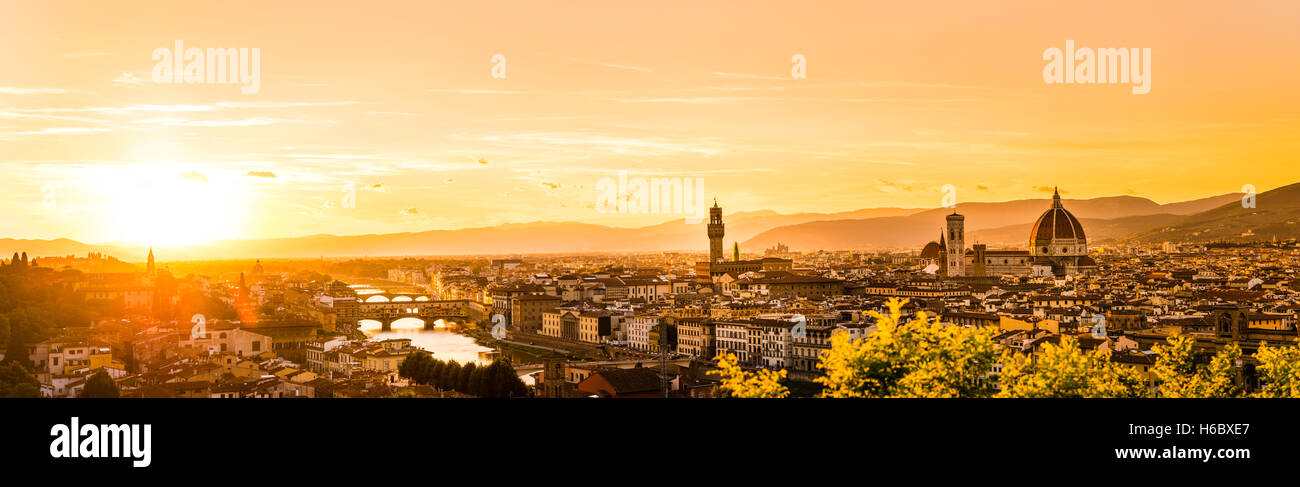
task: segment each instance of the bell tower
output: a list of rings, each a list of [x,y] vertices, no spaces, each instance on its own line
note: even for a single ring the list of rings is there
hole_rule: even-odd
[[[556,353],[552,353],[543,357],[544,365],[544,370],[542,378],[542,397],[555,398],[564,398],[566,388],[565,381],[566,357]]]
[[[724,258],[723,249],[724,225],[722,219],[722,209],[719,207],[715,198],[714,204],[709,210],[709,222],[707,226],[707,234],[710,244],[709,263],[721,262]]]
[[[953,214],[947,216],[946,267],[948,277],[966,276],[965,260],[964,231],[964,216],[959,214],[954,210]]]

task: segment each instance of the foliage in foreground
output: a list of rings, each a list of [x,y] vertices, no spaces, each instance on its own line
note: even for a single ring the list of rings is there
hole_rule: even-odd
[[[753,372],[746,372],[739,366],[737,357],[732,353],[718,355],[716,359],[719,370],[712,372],[722,378],[721,391],[724,396],[740,398],[781,398],[788,397],[791,391],[780,383],[786,377],[787,371],[783,369],[778,371],[764,369]]]
[[[1270,347],[1262,344],[1254,356],[1260,363],[1256,368],[1260,382],[1260,390],[1253,394],[1252,397],[1277,398],[1300,398],[1300,349],[1295,346],[1285,347]]]
[[[912,320],[901,324],[902,309],[908,300],[891,299],[887,304],[889,311],[888,317],[874,311],[869,313],[876,321],[877,330],[864,338],[852,341],[846,333],[835,333],[831,339],[831,348],[823,353],[818,367],[824,370],[825,376],[816,380],[827,388],[822,393],[822,397],[987,397],[994,391],[988,378],[998,357],[998,345],[993,339],[995,331],[991,329],[940,325],[938,321],[930,322],[925,312],[918,312]]]
[[[1145,396],[1147,387],[1139,372],[1130,367],[1110,361],[1110,352],[1106,350],[1082,351],[1074,337],[1064,336],[1059,344],[1045,344],[1040,354],[1030,358],[1020,353],[1004,352],[1002,360],[1003,365],[1001,376],[1002,389],[995,397],[1022,398],[1064,397],[1069,398],[1116,398]]]
[[[1207,366],[1196,363],[1198,353],[1194,349],[1195,339],[1181,336],[1175,336],[1167,338],[1167,346],[1156,345],[1151,348],[1157,357],[1156,363],[1152,370],[1157,383],[1156,392],[1157,397],[1176,398],[1225,398],[1241,396],[1243,391],[1237,379],[1236,362],[1241,356],[1241,348],[1235,343],[1230,343],[1216,354]]]

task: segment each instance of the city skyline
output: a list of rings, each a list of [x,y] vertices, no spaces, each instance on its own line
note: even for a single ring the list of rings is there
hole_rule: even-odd
[[[1078,202],[1084,218],[1107,226],[1100,239],[1110,244],[1131,243],[1150,238],[1153,231],[1165,232],[1174,223],[1195,222],[1197,217],[1241,206],[1242,211],[1250,211],[1258,197],[1255,193],[1227,194],[1163,205],[1131,195],[1077,200],[1061,197],[1056,187],[1052,198],[1035,198],[1002,202],[969,202],[934,208],[875,208],[830,214],[781,214],[765,210],[743,209],[730,216],[741,220],[741,231],[727,233],[727,249],[752,254],[779,247],[802,251],[825,250],[909,250],[929,236],[930,223],[941,223],[948,214],[972,209],[982,217],[971,228],[974,243],[989,243],[1008,249],[1022,249],[1025,220],[1053,201]],[[278,239],[217,241],[197,246],[78,242],[67,240],[31,240],[0,238],[0,254],[31,252],[31,256],[60,257],[76,254],[105,253],[131,261],[144,261],[146,248],[151,258],[155,248],[169,254],[175,260],[201,260],[215,256],[238,259],[271,258],[413,256],[526,255],[643,252],[691,252],[699,231],[713,225],[675,219],[655,225],[623,228],[592,225],[579,222],[536,222],[444,231],[355,235],[316,235]],[[1273,192],[1263,191],[1272,208],[1284,210],[1294,205],[1297,183]],[[858,237],[841,235],[837,243],[828,243],[823,237],[847,231]],[[723,211],[715,198],[708,213]],[[1221,238],[1245,237],[1220,231],[1215,236]],[[1287,230],[1281,238],[1294,238]]]
[[[0,80],[0,143],[6,147],[2,237],[172,245],[324,234],[355,235],[488,227],[505,223],[572,221],[626,228],[664,223],[675,215],[600,213],[596,208],[600,181],[626,172],[634,177],[698,178],[730,208],[821,214],[882,207],[937,208],[947,184],[957,187],[956,203],[1046,198],[1060,185],[1067,200],[1134,194],[1163,204],[1237,192],[1248,183],[1261,192],[1293,183],[1297,94],[1285,88],[1300,82],[1291,4],[1259,4],[1224,13],[1202,3],[1163,9],[1156,24],[1149,15],[1125,16],[1122,2],[1079,8],[1010,1],[992,6],[866,6],[845,3],[789,9],[762,3],[740,12],[721,6],[609,6],[519,6],[504,12],[489,6],[348,8],[333,6],[231,4],[223,9],[143,3],[121,17],[121,7],[12,5],[3,27],[28,41],[0,52],[0,62],[44,68],[6,72]],[[1077,46],[1150,48],[1150,92],[1136,96],[1125,86],[1044,84],[1044,50],[1065,47],[1070,40]],[[152,78],[155,49],[171,49],[178,40],[188,47],[260,49],[259,87],[250,95],[234,84],[158,84]],[[346,19],[355,26],[349,37],[325,38],[305,26]],[[806,78],[793,78],[793,55],[806,60]],[[99,24],[107,17],[124,19],[110,28]]]
[[[348,474],[385,479],[515,473],[522,479],[623,478],[662,458],[667,482],[812,479],[827,471],[996,478],[1073,470],[1106,478],[1187,472],[1286,469],[1300,431],[1293,401],[1300,399],[1300,72],[1300,0],[890,1],[873,0],[445,1],[0,0],[0,210],[0,398],[11,418],[4,430],[9,469],[49,480],[231,474],[248,481]],[[704,456],[684,452],[702,437]]]

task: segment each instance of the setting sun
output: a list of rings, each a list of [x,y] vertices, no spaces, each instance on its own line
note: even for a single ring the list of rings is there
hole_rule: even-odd
[[[98,183],[103,192],[105,233],[111,240],[142,245],[181,246],[209,243],[218,239],[231,238],[238,229],[244,205],[238,187],[222,179],[210,179],[196,171],[174,174],[174,170],[162,174],[155,165],[142,165],[126,169],[116,169]]]

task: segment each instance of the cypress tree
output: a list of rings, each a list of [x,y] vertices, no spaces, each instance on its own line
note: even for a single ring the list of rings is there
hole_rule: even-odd
[[[470,378],[477,367],[476,363],[470,362],[461,368],[455,388],[457,391],[468,394]]]
[[[458,362],[452,359],[443,370],[441,376],[441,383],[440,388],[450,390],[454,390],[461,368]]]
[[[15,321],[10,323],[9,335],[4,359],[0,363],[17,363],[25,369],[29,371],[32,369],[27,350],[24,334],[21,329],[19,322]]]
[[[481,396],[481,391],[483,382],[483,378],[488,367],[477,367],[472,372],[470,376],[468,391],[465,393],[476,396]]]

